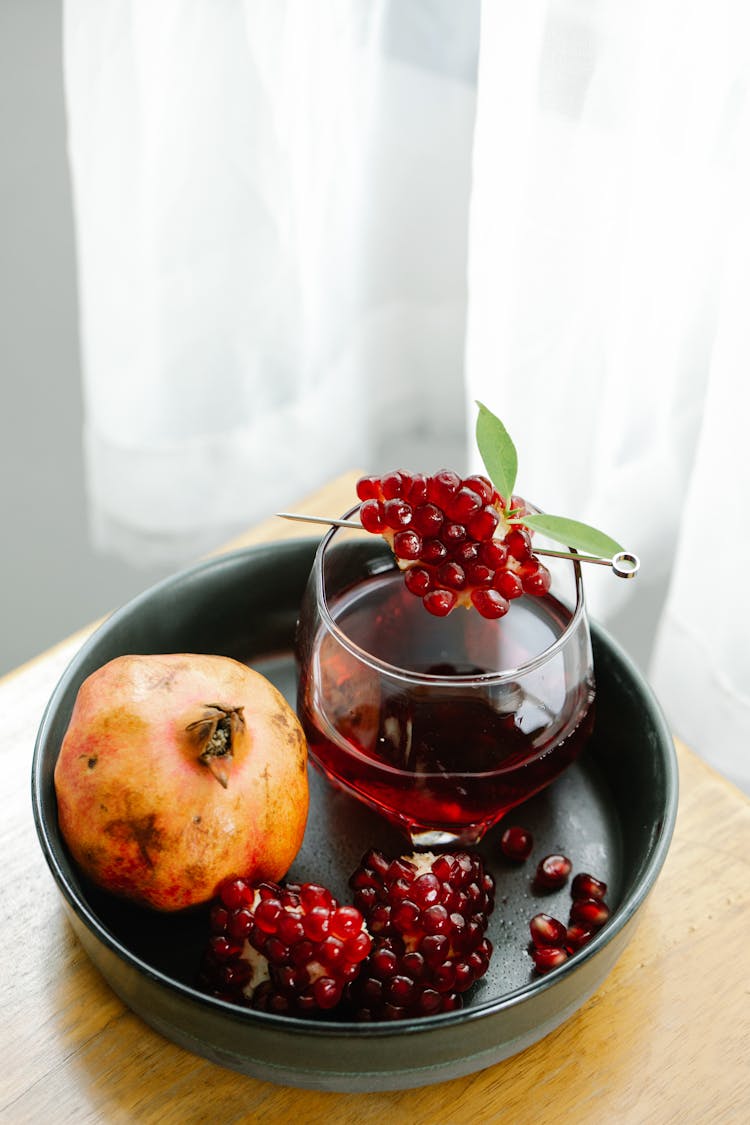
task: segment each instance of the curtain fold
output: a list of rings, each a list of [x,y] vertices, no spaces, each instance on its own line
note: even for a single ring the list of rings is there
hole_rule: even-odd
[[[741,568],[750,544],[744,513],[750,473],[743,432],[749,347],[750,12],[740,0],[527,0],[317,0],[163,0],[65,0],[66,89],[80,280],[87,470],[92,526],[101,549],[179,564],[345,467],[469,467],[476,397],[501,415],[520,448],[519,489],[539,506],[601,526],[642,556],[639,581],[625,584],[596,569],[586,577],[590,607],[649,673],[673,729],[723,772],[750,791],[750,660],[744,638],[750,606]]]
[[[352,464],[386,468],[390,457],[406,446],[418,460],[435,430],[443,434],[448,457],[464,456],[463,357],[466,247],[479,4],[413,3],[285,0],[164,0],[66,0],[64,30],[70,151],[78,250],[88,490],[95,538],[100,547],[136,560],[181,562]]]

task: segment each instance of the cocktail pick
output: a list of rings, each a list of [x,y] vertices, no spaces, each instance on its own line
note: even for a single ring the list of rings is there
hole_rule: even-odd
[[[535,555],[575,560],[598,565],[609,566],[617,577],[628,579],[635,577],[640,567],[640,561],[637,555],[630,552],[620,551],[609,557],[546,549],[534,546],[533,551]],[[278,517],[293,521],[314,523],[337,527],[343,527],[358,530],[365,530],[358,521],[323,517],[296,513],[277,512]]]

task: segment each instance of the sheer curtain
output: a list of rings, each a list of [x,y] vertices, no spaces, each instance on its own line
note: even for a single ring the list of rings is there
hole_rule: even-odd
[[[743,638],[750,605],[741,567],[750,554],[744,513],[750,475],[742,434],[750,340],[749,111],[750,14],[741,0],[527,0],[454,3],[449,0],[161,0],[65,0],[66,79],[80,275],[88,472],[93,527],[103,548],[179,562],[344,467],[468,463],[475,397],[503,416],[520,449],[519,487],[541,507],[595,522],[643,556],[643,574],[632,584],[597,573],[586,577],[592,608],[647,668],[673,728],[729,776],[750,790],[750,661]]]

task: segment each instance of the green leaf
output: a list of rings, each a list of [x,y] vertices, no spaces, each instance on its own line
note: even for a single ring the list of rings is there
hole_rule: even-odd
[[[503,423],[486,407],[481,402],[477,401],[479,412],[476,425],[476,439],[478,448],[488,474],[493,484],[502,497],[506,507],[510,505],[511,498],[516,479],[518,458],[515,446]]]
[[[541,533],[555,541],[580,551],[609,558],[625,549],[619,543],[604,533],[584,523],[562,517],[544,514],[524,516],[515,521]]]

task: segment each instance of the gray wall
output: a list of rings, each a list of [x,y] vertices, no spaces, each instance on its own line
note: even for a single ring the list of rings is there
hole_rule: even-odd
[[[0,675],[132,596],[161,575],[157,570],[134,570],[115,560],[95,554],[88,540],[81,444],[82,417],[72,216],[66,150],[61,51],[61,0],[0,0],[0,407],[2,414],[0,461]]]

